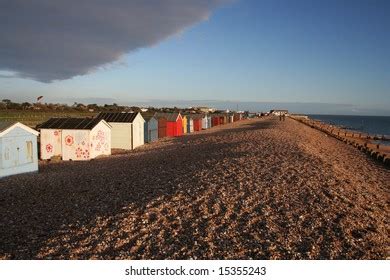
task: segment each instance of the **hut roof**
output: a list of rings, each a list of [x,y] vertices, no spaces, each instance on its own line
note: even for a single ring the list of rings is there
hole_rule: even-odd
[[[102,119],[92,118],[52,118],[37,127],[40,129],[84,129],[89,130],[95,127],[101,120]]]
[[[184,113],[183,116],[190,117],[192,119],[201,119],[205,116],[202,114],[198,114],[188,113]]]
[[[195,119],[200,119],[204,118],[204,115],[202,114],[192,114],[192,118]]]
[[[149,112],[142,112],[141,114],[145,121],[148,121],[154,117],[155,117],[155,113]]]
[[[189,117],[192,118],[192,114],[188,113],[181,113],[183,118],[185,117]]]
[[[23,129],[33,134],[38,136],[39,133],[35,130],[19,122],[11,121],[0,121],[0,137],[1,137],[9,132],[7,131],[10,130],[15,127],[18,127]]]
[[[132,123],[138,114],[139,113],[121,112],[100,112],[96,118],[100,120],[103,119],[107,122],[127,123]]]
[[[10,121],[0,121],[0,132],[3,132],[4,131],[15,124],[16,124],[16,122]]]
[[[180,115],[180,113],[163,113],[159,112],[155,114],[155,116],[158,120],[160,118],[164,118],[168,121],[176,122],[178,118]]]

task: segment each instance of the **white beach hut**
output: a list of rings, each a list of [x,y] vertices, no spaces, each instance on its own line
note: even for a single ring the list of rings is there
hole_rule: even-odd
[[[111,127],[105,120],[82,118],[53,118],[39,126],[40,134],[41,132],[40,144],[41,159],[50,159],[55,156],[62,157],[63,160],[89,160],[102,155],[111,155]]]
[[[203,115],[202,120],[202,129],[208,129],[209,127],[208,119],[208,115]]]
[[[35,130],[18,122],[6,122],[0,121],[0,177],[30,172],[38,171],[37,136],[40,134]]]
[[[111,134],[111,140],[112,148],[119,149],[131,150],[136,148],[144,144],[144,127],[145,121],[141,114],[142,113],[118,112],[120,113],[112,112],[102,112],[95,118],[102,119],[109,123],[112,127]]]

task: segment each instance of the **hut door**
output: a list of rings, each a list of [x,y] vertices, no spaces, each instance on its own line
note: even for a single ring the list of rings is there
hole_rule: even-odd
[[[139,139],[140,143],[143,142],[144,136],[142,132],[143,132],[143,129],[144,125],[140,123],[139,126],[138,130],[139,132]]]
[[[19,162],[19,147],[17,147],[17,144],[14,139],[5,138],[3,141],[3,149],[4,156],[3,167],[5,168],[9,168],[13,167],[18,166]]]
[[[33,162],[33,146],[32,141],[27,141],[26,144],[27,145],[26,150],[27,162],[29,163]]]

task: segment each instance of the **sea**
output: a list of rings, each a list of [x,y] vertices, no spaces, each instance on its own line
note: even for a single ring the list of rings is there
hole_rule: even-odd
[[[323,122],[341,127],[345,129],[357,131],[372,134],[381,136],[384,135],[390,138],[390,116],[362,116],[340,115],[307,115],[312,119],[319,120]]]

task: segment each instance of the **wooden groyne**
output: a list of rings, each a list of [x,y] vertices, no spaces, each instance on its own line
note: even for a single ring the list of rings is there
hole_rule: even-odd
[[[381,144],[380,142],[390,141],[390,136],[386,135],[374,135],[356,131],[351,131],[332,125],[324,123],[320,121],[311,119],[307,117],[297,116],[288,116],[292,119],[299,122],[325,133],[328,135],[355,147],[373,158],[386,165],[386,166],[390,166],[390,146]]]

